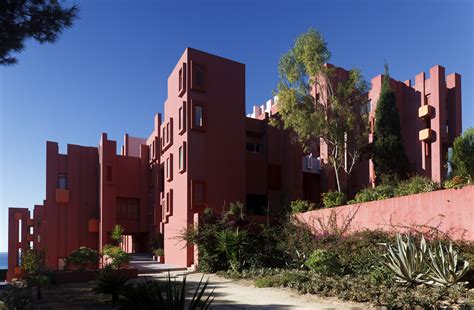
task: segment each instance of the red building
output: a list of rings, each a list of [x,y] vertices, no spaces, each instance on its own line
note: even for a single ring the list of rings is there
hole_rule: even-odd
[[[289,132],[269,125],[269,117],[279,117],[277,100],[270,100],[264,105],[254,107],[252,113],[245,117],[245,65],[240,63],[193,49],[187,48],[168,78],[168,96],[164,106],[164,115],[158,114],[154,117],[154,130],[147,139],[125,135],[120,154],[116,154],[116,142],[108,139],[104,132],[97,147],[68,145],[66,154],[59,154],[57,143],[47,141],[46,184],[46,198],[42,205],[35,205],[32,218],[27,208],[9,208],[8,280],[21,274],[21,252],[31,247],[46,249],[47,266],[53,270],[62,269],[66,257],[81,246],[101,250],[104,245],[111,242],[109,235],[116,223],[124,227],[124,248],[129,252],[144,252],[149,250],[148,242],[153,235],[159,233],[164,236],[164,247],[167,263],[188,267],[194,263],[194,248],[186,246],[176,238],[187,225],[194,223],[195,216],[208,207],[220,212],[231,202],[244,202],[247,215],[276,215],[280,213],[285,202],[296,199],[319,201],[320,193],[335,187],[331,175],[320,168],[320,159],[324,162],[324,148],[309,155],[303,153],[300,147],[291,141]],[[391,81],[391,86],[397,93],[397,103],[400,110],[403,138],[409,159],[418,172],[439,181],[445,176],[444,157],[453,140],[461,132],[461,101],[460,76],[456,74],[444,78],[444,68],[437,66],[431,69],[431,78],[426,79],[423,73],[417,76],[414,89],[406,82]],[[349,183],[353,191],[369,185],[375,175],[367,157],[359,166]],[[369,95],[374,111],[381,85],[381,75],[372,80],[373,87]],[[371,125],[375,119],[371,111]]]

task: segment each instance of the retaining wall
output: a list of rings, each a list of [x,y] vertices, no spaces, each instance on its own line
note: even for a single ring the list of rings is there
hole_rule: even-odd
[[[474,241],[474,185],[456,189],[451,189],[393,198],[384,200],[342,206],[329,209],[323,209],[296,214],[296,219],[301,222],[306,223],[315,231],[321,231],[322,226],[330,226],[330,217],[336,218],[337,226],[342,227],[348,222],[348,231],[355,231],[368,229],[372,230],[381,229],[381,230],[402,232],[414,229],[421,230],[435,228],[442,232],[447,233],[453,238]]]

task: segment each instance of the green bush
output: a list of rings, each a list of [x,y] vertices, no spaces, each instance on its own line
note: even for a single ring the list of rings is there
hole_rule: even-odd
[[[387,199],[393,197],[395,189],[393,186],[386,184],[376,186],[375,188],[370,187],[363,189],[357,193],[354,199],[349,201],[349,205],[350,204],[373,201]]]
[[[256,287],[262,288],[267,287],[277,287],[281,286],[281,280],[279,275],[270,275],[268,276],[264,276],[256,279],[254,283]]]
[[[317,209],[315,204],[308,201],[302,200],[294,200],[296,201],[291,201],[290,206],[292,214],[293,213],[300,213],[309,211]]]
[[[112,260],[110,264],[111,266],[112,267],[117,269],[123,267],[128,263],[130,259],[130,255],[124,251],[118,246],[114,246],[108,244],[104,246],[103,250],[103,254],[104,256],[108,256]]]
[[[100,294],[108,294],[112,295],[112,302],[118,301],[120,292],[125,284],[128,280],[128,277],[114,270],[109,267],[106,267],[100,271],[99,275],[96,281],[96,287],[94,288],[94,292]]]
[[[331,191],[322,194],[323,202],[324,207],[327,208],[336,207],[345,204],[347,200],[345,194],[341,192]]]
[[[20,285],[14,284],[9,286],[4,290],[0,290],[0,309],[33,309],[33,295],[31,289],[27,287]]]
[[[453,189],[451,188],[457,189],[462,188],[462,187],[471,183],[471,181],[468,177],[462,176],[455,176],[450,179],[446,180],[443,184],[443,188],[448,189]]]
[[[157,256],[164,256],[164,250],[161,248],[157,249],[154,251],[155,252],[153,253]]]
[[[449,158],[449,162],[452,170],[452,175],[457,176],[462,176],[466,177],[471,180],[474,178],[474,128],[469,128],[460,136],[456,138],[453,144],[452,151]]]
[[[68,269],[72,267],[77,268],[81,270],[85,270],[89,266],[97,269],[97,265],[100,260],[100,254],[96,251],[92,249],[85,247],[80,247],[79,249],[71,253],[66,259],[66,268]]]
[[[306,261],[305,264],[311,270],[321,274],[339,274],[341,271],[341,266],[337,254],[328,251],[323,249],[317,249],[312,253]]]
[[[111,231],[110,237],[114,242],[116,245],[120,245],[120,244],[122,241],[122,235],[124,231],[124,228],[120,225],[115,225],[112,232]]]
[[[402,196],[434,191],[439,189],[439,184],[429,178],[420,176],[415,176],[411,178],[400,182],[395,189],[395,196]]]

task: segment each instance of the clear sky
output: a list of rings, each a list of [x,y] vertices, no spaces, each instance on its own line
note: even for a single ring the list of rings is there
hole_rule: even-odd
[[[392,77],[404,81],[437,64],[443,65],[448,73],[457,72],[462,75],[463,129],[474,126],[473,88],[474,76],[474,1],[295,1],[144,1],[91,0],[77,2],[80,8],[80,16],[73,28],[65,31],[57,43],[42,46],[34,42],[28,42],[26,50],[19,56],[19,65],[0,68],[0,251],[7,250],[7,208],[12,206],[27,207],[42,203],[45,193],[45,148],[47,140],[60,142],[60,152],[65,152],[67,143],[83,145],[98,146],[101,131],[106,132],[121,145],[124,133],[147,138],[152,129],[154,113],[162,111],[165,98],[167,77],[185,48],[189,46],[238,61],[246,64],[246,98],[247,112],[255,104],[261,104],[270,98],[278,80],[277,64],[280,56],[292,46],[296,37],[310,27],[320,30],[326,38],[333,56],[331,62],[344,68],[359,67],[368,80],[383,71],[384,60],[388,61]]]

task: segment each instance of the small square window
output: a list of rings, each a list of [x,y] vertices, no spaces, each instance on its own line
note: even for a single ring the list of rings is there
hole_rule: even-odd
[[[59,175],[58,180],[58,189],[67,189],[67,176],[65,175]]]

